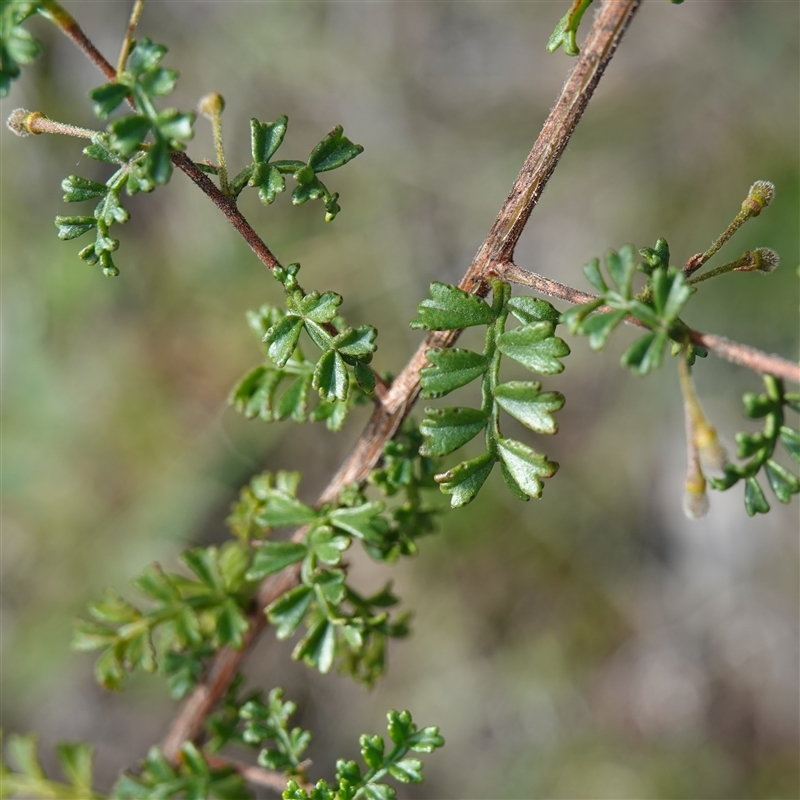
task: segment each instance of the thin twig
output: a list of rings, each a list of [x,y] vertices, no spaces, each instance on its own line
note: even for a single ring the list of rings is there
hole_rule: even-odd
[[[688,334],[692,342],[701,346],[719,357],[757,372],[769,374],[800,384],[800,365],[778,355],[766,353],[753,347],[730,340],[718,335],[705,333],[688,328]],[[494,267],[493,272],[508,281],[528,286],[540,293],[576,304],[582,304],[598,300],[597,296],[577,290],[553,280],[520,268],[512,263],[502,263]],[[625,321],[631,324],[646,328],[646,325],[633,317],[627,317]],[[610,307],[602,306],[597,311],[613,311]]]
[[[210,767],[217,769],[232,767],[238,772],[251,784],[268,788],[281,792],[285,790],[289,779],[284,773],[266,770],[260,767],[246,764],[237,760],[204,753],[204,758]],[[303,790],[310,791],[312,786],[294,776],[295,781]]]
[[[462,289],[484,294],[489,290],[486,281],[492,264],[510,259],[523,228],[568,142],[623,34],[642,0],[606,0],[598,13],[578,61],[539,136],[492,228],[460,284]],[[425,353],[428,348],[450,344],[456,340],[458,332],[447,331],[430,333],[402,372],[392,384],[382,404],[378,406],[352,452],[319,498],[318,503],[334,501],[344,487],[354,482],[363,483],[379,460],[386,442],[390,440],[415,401],[419,391],[419,372],[426,362]],[[162,745],[166,758],[174,758],[182,742],[196,738],[201,732],[204,719],[216,704],[239,669],[250,645],[265,625],[264,610],[267,605],[296,583],[300,570],[294,566],[266,579],[259,592],[256,612],[250,617],[251,629],[242,650],[223,649],[214,658],[207,674],[185,702],[175,718]],[[302,540],[306,532],[302,529],[294,534],[294,540]]]
[[[124,39],[121,47],[116,70],[116,75],[119,76],[124,69],[136,29],[144,7],[144,0],[135,0]]]

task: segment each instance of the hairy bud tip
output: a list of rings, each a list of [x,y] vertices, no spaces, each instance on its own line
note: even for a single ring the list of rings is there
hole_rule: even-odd
[[[45,117],[41,112],[31,112],[22,108],[18,108],[11,113],[7,120],[7,127],[18,136],[24,137],[40,133],[31,128],[31,124],[35,119]]]

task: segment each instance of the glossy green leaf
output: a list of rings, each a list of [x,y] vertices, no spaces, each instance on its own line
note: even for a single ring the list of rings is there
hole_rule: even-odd
[[[552,414],[564,406],[565,398],[560,392],[541,392],[541,384],[537,382],[529,382],[511,381],[495,387],[494,396],[499,406],[508,413],[529,428],[539,433],[546,434],[555,434],[559,428]]]
[[[253,171],[249,181],[249,185],[259,188],[259,198],[263,204],[268,205],[272,203],[277,195],[285,190],[285,179],[278,169],[272,165],[264,164],[257,164]]]
[[[148,70],[155,68],[163,58],[167,51],[167,47],[161,44],[154,42],[148,38],[144,38],[136,42],[128,57],[127,68],[134,76],[138,76]]]
[[[343,135],[343,126],[336,126],[314,149],[310,155],[308,161],[309,166],[317,173],[332,170],[342,166],[363,152],[364,147],[353,143]]]
[[[376,385],[376,378],[375,374],[371,369],[361,362],[357,362],[354,366],[354,375],[359,386],[368,394],[372,394]]]
[[[686,279],[682,273],[677,271],[672,278],[669,294],[666,299],[663,314],[664,319],[671,321],[678,317],[680,312],[694,290],[686,281]]]
[[[64,202],[79,202],[103,196],[109,191],[106,185],[74,175],[70,175],[62,181],[61,187],[64,194]]]
[[[420,431],[426,439],[419,451],[421,455],[430,457],[443,456],[453,452],[471,440],[486,427],[488,419],[486,411],[465,407],[452,407],[443,409],[425,408],[426,415],[420,426]]]
[[[331,403],[336,399],[343,401],[347,399],[349,386],[349,379],[345,363],[340,354],[335,350],[328,350],[322,354],[315,369],[313,377],[313,387],[318,390],[321,397]]]
[[[389,772],[393,778],[402,783],[409,783],[418,784],[423,782],[422,769],[422,763],[419,759],[413,758],[404,759],[389,767]]]
[[[379,540],[381,532],[380,528],[376,526],[376,521],[384,508],[383,502],[371,502],[355,507],[340,507],[333,510],[328,515],[331,524],[335,527],[367,542]]]
[[[612,250],[607,253],[605,257],[606,268],[625,299],[630,299],[632,288],[632,280],[638,261],[636,250],[630,245],[625,245],[617,252]]]
[[[105,119],[124,102],[130,91],[129,87],[123,84],[117,83],[108,83],[94,89],[89,92],[89,96],[93,103],[93,111],[96,117],[100,119]]]
[[[313,291],[293,302],[294,306],[299,314],[305,318],[319,324],[330,323],[336,316],[342,301],[341,295],[330,291],[321,293]]]
[[[548,461],[546,457],[521,442],[507,439],[499,439],[497,443],[499,457],[516,483],[523,492],[531,497],[537,498],[541,496],[543,485],[542,480],[553,476],[559,467],[556,463]]]
[[[144,92],[152,97],[160,97],[169,95],[174,89],[178,78],[178,74],[174,69],[153,69],[142,75],[139,82],[141,87]]]
[[[58,238],[62,240],[70,240],[78,237],[96,228],[97,221],[94,217],[82,216],[56,216],[55,223],[58,228]]]
[[[668,336],[665,331],[657,331],[648,333],[636,340],[626,351],[622,356],[621,363],[637,374],[644,376],[661,365]]]
[[[211,547],[201,547],[186,551],[181,555],[181,559],[206,587],[215,591],[225,591],[217,560],[217,547]]]
[[[561,339],[553,335],[554,325],[548,322],[540,322],[521,326],[500,335],[497,340],[497,346],[501,353],[521,363],[529,369],[542,374],[556,374],[562,372],[565,366],[558,360],[571,352],[568,345]]]
[[[489,366],[485,356],[466,349],[450,348],[437,348],[426,351],[426,357],[430,364],[422,369],[420,373],[422,397],[435,398],[441,397],[470,382],[484,373]]]
[[[485,325],[494,321],[494,313],[491,307],[483,300],[452,285],[434,281],[430,286],[431,297],[424,300],[418,305],[418,315],[410,324],[413,329],[442,330],[458,329],[478,325]]]
[[[169,182],[173,171],[173,167],[170,155],[170,149],[166,140],[160,139],[152,145],[144,159],[145,169],[155,184],[159,185],[163,185]]]
[[[268,347],[268,355],[279,367],[283,367],[293,353],[296,347],[303,328],[303,321],[301,317],[289,314],[268,330],[265,336],[264,340]]]
[[[779,436],[781,442],[791,456],[800,464],[800,432],[787,426],[781,426]]]
[[[789,503],[793,494],[800,492],[800,479],[780,464],[772,459],[768,459],[764,467],[765,472],[770,485],[774,493],[780,502],[785,503]]]
[[[261,123],[255,118],[250,119],[251,133],[251,150],[254,163],[269,162],[280,146],[284,139],[289,119],[283,114],[273,123]]]
[[[580,332],[589,336],[589,344],[592,350],[600,350],[604,347],[611,332],[624,320],[627,315],[625,310],[592,314],[583,321],[580,327]]]
[[[256,548],[252,564],[247,573],[248,580],[260,580],[269,575],[281,571],[286,567],[303,559],[308,551],[305,544],[289,541],[267,541]]]
[[[113,121],[109,127],[110,143],[114,151],[125,157],[129,156],[138,149],[151,129],[151,121],[145,116],[138,114],[128,114]]]
[[[217,620],[216,637],[220,646],[229,646],[237,650],[242,648],[244,644],[244,635],[249,628],[249,624],[243,612],[232,598],[227,598],[223,603]]]
[[[602,275],[599,264],[599,258],[594,258],[582,268],[584,273],[589,282],[601,293],[606,293],[609,288],[605,280]]]
[[[159,133],[168,140],[186,141],[192,139],[194,135],[193,125],[195,120],[195,114],[192,112],[181,112],[177,109],[169,108],[158,113],[156,117],[156,123]]]
[[[276,627],[276,637],[281,640],[289,637],[296,631],[309,609],[314,597],[314,590],[310,587],[303,585],[294,588],[284,594],[267,607],[265,612],[270,623]]]
[[[364,359],[370,356],[376,349],[375,340],[378,331],[372,326],[364,325],[354,329],[347,329],[333,339],[331,346],[344,355],[360,359]]]
[[[515,296],[508,300],[507,305],[512,314],[523,324],[529,324],[535,322],[550,322],[555,326],[560,322],[561,314],[548,301],[528,296]]]
[[[745,481],[745,495],[744,499],[746,512],[749,516],[753,516],[757,513],[768,513],[770,507],[759,483],[755,477],[748,477]]]
[[[262,525],[269,528],[294,527],[312,523],[317,517],[317,513],[314,509],[295,498],[281,492],[270,493],[265,503],[264,508],[257,516],[257,521]]]
[[[494,455],[487,452],[479,457],[463,462],[435,478],[445,493],[451,495],[451,507],[457,508],[465,505],[472,501],[490,474],[496,459]]]
[[[336,652],[336,627],[325,618],[321,618],[311,627],[304,638],[299,642],[292,653],[292,657],[297,660],[302,660],[311,666],[315,667],[320,673],[325,674],[330,671],[334,661]]]

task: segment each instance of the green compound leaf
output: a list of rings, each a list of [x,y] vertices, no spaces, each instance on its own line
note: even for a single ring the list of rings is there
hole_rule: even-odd
[[[743,465],[726,464],[722,477],[712,477],[709,481],[712,488],[723,491],[729,489],[741,480],[745,481],[744,503],[748,516],[768,512],[770,507],[757,476],[762,470],[772,491],[781,503],[790,503],[792,495],[800,493],[800,478],[777,461],[774,457],[778,442],[782,444],[793,459],[800,463],[800,432],[785,424],[785,407],[794,408],[796,395],[785,392],[783,382],[772,376],[764,375],[765,392],[761,394],[746,393],[743,398],[746,415],[752,419],[764,419],[763,431],[755,433],[737,433],[738,457],[748,459]]]
[[[428,398],[437,398],[443,396],[481,376],[488,369],[488,361],[485,356],[466,349],[450,348],[437,348],[426,351],[426,357],[430,365],[422,369],[420,375],[422,396]]]
[[[597,351],[604,347],[611,333],[630,315],[651,330],[631,345],[622,357],[621,363],[643,376],[661,365],[666,344],[672,339],[674,352],[678,352],[687,344],[684,325],[680,322],[679,315],[694,290],[687,282],[681,269],[669,266],[669,248],[665,239],[659,239],[654,248],[644,248],[637,252],[646,260],[639,263],[636,250],[629,245],[607,253],[605,259],[606,269],[615,288],[611,288],[602,275],[598,259],[594,259],[583,268],[589,282],[602,294],[598,299],[571,309],[564,314],[562,319],[572,333],[588,335],[590,347]],[[633,296],[633,278],[637,271],[649,276],[644,289],[639,295]],[[610,306],[613,311],[597,311],[602,305]],[[705,355],[698,350],[692,350],[692,362],[695,355]]]
[[[555,434],[558,430],[558,426],[552,414],[562,408],[565,402],[564,396],[558,392],[541,392],[541,382],[529,382],[511,381],[494,387],[494,396],[500,407],[505,411],[532,430],[542,434]]]
[[[497,340],[497,346],[501,353],[517,361],[533,371],[543,374],[557,374],[563,371],[564,365],[558,360],[570,354],[570,350],[565,341],[553,335],[555,326],[549,322],[540,322],[524,325],[500,335]]]
[[[444,473],[436,476],[436,480],[446,494],[451,495],[451,507],[456,508],[464,506],[473,500],[492,471],[496,458],[493,454],[488,452],[478,457],[464,462]]]
[[[494,321],[495,317],[494,311],[480,298],[451,285],[433,281],[430,286],[431,297],[422,301],[418,307],[418,315],[410,324],[413,329],[442,330],[453,330],[478,325],[487,325]]]
[[[426,415],[420,426],[420,431],[426,439],[420,450],[421,455],[432,457],[448,455],[458,449],[471,440],[486,427],[488,420],[488,413],[482,410],[463,407],[452,407],[443,409],[425,408]]]

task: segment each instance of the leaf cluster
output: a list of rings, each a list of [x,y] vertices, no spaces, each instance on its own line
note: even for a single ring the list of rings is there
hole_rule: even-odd
[[[428,754],[445,744],[436,726],[418,729],[408,711],[399,712],[391,710],[387,713],[389,738],[393,746],[387,754],[385,740],[380,736],[361,735],[359,742],[365,769],[354,761],[337,760],[336,781],[330,785],[322,779],[308,792],[291,779],[281,797],[285,800],[355,800],[360,797],[369,800],[395,800],[397,791],[383,780],[389,777],[402,784],[422,784],[422,763],[418,758],[408,757],[409,753]]]
[[[111,236],[109,230],[114,223],[127,223],[130,216],[121,199],[122,189],[129,197],[141,192],[150,192],[158,185],[166,183],[172,174],[171,152],[184,149],[183,141],[193,137],[194,114],[167,109],[157,113],[152,99],[171,93],[177,79],[177,72],[158,66],[166,51],[165,47],[145,39],[133,46],[128,61],[128,69],[120,74],[115,82],[104,84],[91,92],[95,114],[103,120],[129,97],[135,101],[137,112],[116,118],[108,127],[108,133],[96,134],[82,153],[95,160],[115,165],[117,169],[104,184],[75,175],[68,176],[62,183],[65,203],[80,202],[99,199],[92,215],[72,216],[59,215],[54,219],[61,240],[75,239],[94,229],[95,241],[79,251],[79,257],[91,265],[100,262],[106,276],[115,276],[120,273],[111,256],[119,247],[119,240]],[[149,134],[153,142],[144,143]]]
[[[154,635],[157,630],[160,636],[159,648],[167,657],[162,668],[173,673],[170,685],[173,694],[180,696],[190,689],[201,669],[202,658],[225,645],[241,649],[248,626],[246,611],[251,602],[256,585],[246,576],[251,558],[250,548],[246,544],[231,541],[220,547],[199,548],[185,552],[181,558],[194,577],[166,572],[155,562],[132,582],[138,592],[151,600],[151,608],[143,610],[126,601],[112,589],[107,590],[102,600],[89,606],[89,619],[78,620],[72,646],[79,651],[104,650],[95,665],[96,678],[105,688],[120,689],[126,673],[135,670],[154,672],[158,665]]]
[[[260,698],[249,700],[240,707],[239,717],[245,724],[242,734],[242,742],[254,747],[262,747],[258,756],[259,765],[270,770],[283,772],[290,776],[297,775],[304,779],[303,756],[312,738],[311,732],[296,727],[289,730],[289,719],[297,711],[297,705],[292,701],[284,701],[282,688],[274,688],[270,692],[265,703]],[[267,741],[272,746],[264,746]]]
[[[451,285],[435,282],[430,286],[431,296],[420,303],[417,316],[411,323],[411,327],[432,330],[453,330],[482,325],[487,327],[483,353],[457,348],[434,348],[425,353],[430,365],[421,370],[421,395],[427,398],[439,398],[481,377],[482,404],[480,409],[467,407],[427,408],[419,428],[425,439],[419,453],[427,457],[446,456],[462,447],[483,431],[485,435],[486,452],[434,477],[444,493],[451,495],[451,507],[461,507],[473,500],[498,460],[506,483],[514,495],[523,500],[541,496],[543,480],[555,474],[558,465],[526,444],[502,436],[499,419],[501,409],[538,434],[555,434],[557,426],[552,414],[564,405],[564,396],[557,392],[543,392],[541,382],[517,381],[499,382],[501,358],[507,356],[534,372],[547,375],[560,373],[564,367],[560,360],[570,352],[567,343],[554,335],[560,316],[548,301],[526,297],[511,297],[509,284],[495,279],[492,283],[493,304]],[[510,330],[504,330],[510,313],[522,324]]]
[[[93,89],[89,94],[95,115],[100,119],[107,119],[128,97],[132,99],[135,111],[117,118],[108,125],[109,144],[112,151],[125,160],[141,149],[146,150],[141,165],[142,176],[154,185],[163,185],[169,181],[173,169],[170,152],[184,150],[186,141],[193,137],[194,112],[182,112],[172,107],[157,111],[154,100],[172,94],[179,74],[174,70],[161,67],[160,63],[167,51],[166,47],[145,38],[135,43],[128,56],[125,68],[114,81]],[[153,141],[144,144],[149,135]]]
[[[297,184],[292,193],[292,203],[299,206],[310,200],[322,200],[325,210],[325,220],[331,222],[341,209],[338,203],[339,194],[330,192],[317,175],[341,167],[363,152],[363,146],[354,143],[344,136],[342,126],[336,126],[315,146],[306,161],[273,159],[284,140],[289,119],[284,115],[273,122],[263,123],[254,118],[250,122],[252,163],[245,167],[231,182],[231,191],[234,197],[239,195],[246,186],[257,188],[259,197],[264,205],[270,205],[279,193],[284,192],[286,187],[285,175],[290,175]]]
[[[8,754],[17,771],[12,771],[2,758],[0,758],[0,797],[49,798],[56,800],[99,800],[103,796],[92,789],[93,775],[93,747],[83,742],[57,744],[56,757],[65,782],[55,781],[48,778],[39,759],[37,737],[30,735],[9,735],[7,747]]]
[[[329,430],[338,431],[343,427],[350,409],[367,401],[367,393],[356,378],[356,367],[368,387],[373,377],[368,367],[362,370],[363,361],[356,360],[351,373],[344,355],[339,354],[347,372],[347,386],[331,386],[328,374],[320,367],[320,375],[317,379],[318,400],[312,405],[312,396],[318,364],[305,357],[297,339],[294,348],[284,360],[281,352],[282,365],[278,366],[269,353],[271,342],[263,345],[265,361],[246,374],[235,386],[228,400],[235,408],[249,418],[257,417],[268,422],[291,419],[297,422],[324,421]],[[270,330],[278,331],[277,326],[293,312],[264,304],[258,311],[248,311],[248,323],[262,343]],[[343,319],[337,315],[328,322],[339,335],[348,331]],[[326,344],[336,338],[326,330]],[[327,359],[333,359],[334,367],[339,363],[335,353]],[[334,389],[332,399],[328,399],[328,391]],[[342,297],[336,295],[338,307]],[[303,324],[301,320],[298,338]],[[338,379],[334,369],[333,378]],[[336,391],[345,398],[341,400]]]
[[[41,53],[41,43],[21,25],[25,21],[39,10],[42,4],[40,0],[2,0],[0,7],[0,98],[5,97],[10,91],[11,82],[20,76],[22,66],[29,64]]]
[[[141,772],[136,775],[129,772],[124,773],[113,789],[109,800],[165,800],[179,797],[185,800],[242,800],[251,796],[242,777],[233,766],[211,767],[199,749],[191,742],[186,742],[181,746],[177,766],[173,766],[158,747],[151,748],[145,758]]]
[[[229,521],[234,532],[243,538],[250,538],[255,548],[252,563],[246,574],[248,580],[259,581],[292,565],[299,565],[300,584],[274,601],[266,610],[268,619],[275,626],[278,639],[289,638],[305,621],[306,633],[295,648],[292,656],[327,674],[338,657],[341,669],[370,684],[384,670],[386,638],[404,636],[408,633],[408,614],[391,619],[388,610],[399,602],[387,587],[372,596],[364,597],[347,584],[342,555],[357,538],[371,557],[388,562],[417,551],[412,532],[400,524],[382,502],[369,501],[356,487],[343,493],[338,504],[324,504],[319,510],[307,505],[296,497],[300,473],[279,472],[257,476],[243,492]],[[263,540],[274,528],[309,526],[304,541]]]
[[[757,476],[762,473],[780,503],[789,503],[793,494],[800,493],[800,478],[773,458],[779,441],[791,457],[800,465],[800,432],[786,423],[785,408],[800,412],[800,394],[786,392],[782,381],[772,376],[764,375],[765,393],[746,393],[743,398],[746,416],[751,419],[764,419],[763,431],[750,434],[742,432],[736,434],[737,456],[748,461],[740,465],[729,463],[725,465],[722,477],[709,479],[712,488],[723,491],[729,489],[741,480],[745,482],[744,500],[745,508],[749,516],[770,511],[770,506]]]
[[[625,245],[618,251],[609,251],[605,257],[605,265],[611,284],[602,275],[599,259],[595,258],[584,267],[585,276],[600,294],[596,300],[571,308],[561,316],[571,333],[587,335],[591,349],[601,350],[611,334],[629,315],[651,330],[631,344],[622,357],[620,362],[638,375],[645,375],[661,365],[667,342],[673,340],[675,353],[682,346],[688,346],[685,327],[678,317],[686,302],[695,290],[688,284],[681,269],[669,266],[669,248],[665,239],[659,239],[654,248],[643,248],[637,252],[633,246]],[[633,282],[637,271],[648,277],[643,291],[634,296]],[[696,355],[705,356],[707,352],[695,346],[689,355],[692,364]],[[611,310],[598,310],[604,306]]]

